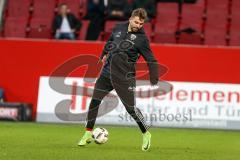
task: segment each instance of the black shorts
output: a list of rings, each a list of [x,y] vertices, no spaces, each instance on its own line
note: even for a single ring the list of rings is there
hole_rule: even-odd
[[[102,101],[103,98],[110,92],[114,89],[121,100],[125,106],[125,107],[130,106],[134,106],[135,104],[135,83],[136,85],[135,79],[131,79],[127,81],[121,81],[118,79],[111,78],[111,79],[102,75],[97,79],[94,89],[92,99],[94,99]]]

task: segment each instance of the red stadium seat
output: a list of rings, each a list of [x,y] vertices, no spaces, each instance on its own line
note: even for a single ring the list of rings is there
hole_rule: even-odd
[[[154,33],[153,42],[158,43],[176,43],[176,36],[175,34],[176,30],[176,26],[174,25],[170,26],[169,24],[169,26],[165,26],[160,23],[156,23]]]
[[[208,9],[211,8],[211,10],[215,11],[216,8],[218,11],[218,8],[223,8],[227,7],[228,9],[230,0],[206,0]]]
[[[238,0],[231,0],[232,2],[232,7],[240,7],[240,1]]]
[[[103,34],[103,39],[102,40],[106,41],[109,37],[113,29],[116,25],[116,24],[120,22],[118,21],[106,21],[105,24],[105,26]]]
[[[207,19],[210,21],[212,21],[216,23],[217,24],[221,23],[227,19],[229,15],[229,4],[228,0],[210,0],[208,1],[207,10]]]
[[[154,29],[154,31],[153,42],[160,43],[176,43],[176,38],[175,33],[178,27],[178,19],[179,15],[178,10],[178,4],[174,3],[158,3],[157,6],[157,12],[156,23]]]
[[[30,31],[28,37],[29,38],[51,38],[51,26],[52,20],[48,19],[43,19],[33,18],[31,21],[30,27]]]
[[[18,18],[28,17],[29,15],[30,3],[31,5],[32,0],[9,0],[8,3],[7,7],[8,9],[8,16],[13,18],[17,18],[20,17]]]
[[[190,34],[184,33],[182,33],[179,37],[178,43],[183,44],[200,44],[198,45],[202,44],[202,35],[197,33]]]
[[[158,3],[157,6],[157,14],[156,21],[160,23],[168,25],[168,24],[171,25],[176,24],[178,19],[179,14],[178,11],[178,5],[175,3]]]
[[[174,34],[164,33],[160,33],[162,34],[155,34],[153,40],[153,42],[158,43],[164,43],[175,44],[176,42],[176,38]]]
[[[54,10],[56,5],[55,0],[35,0],[34,2],[33,17],[36,18],[45,18],[52,19],[54,15]]]
[[[234,46],[240,46],[240,14],[239,10],[240,6],[240,1],[238,0],[232,0],[231,16],[231,20],[230,35],[230,41],[229,45]]]
[[[225,38],[225,34],[214,33],[214,32],[210,34],[207,35],[209,36],[206,36],[204,44],[207,45],[211,45],[220,46],[218,45],[222,46],[226,45],[226,40],[223,38]]]
[[[204,12],[204,0],[197,0],[199,1],[195,4],[188,4],[184,3],[182,7],[182,18],[181,22],[180,29],[188,28],[192,28],[196,30],[196,31],[200,33],[202,31]]]
[[[80,7],[80,0],[59,0],[58,2],[59,4],[64,3],[68,5],[68,9],[69,8],[71,13],[72,13],[77,17],[79,17]]]
[[[145,33],[151,43],[152,39],[152,24],[150,23],[145,23],[144,25],[144,29]]]
[[[210,0],[212,1],[208,1],[207,8],[207,19],[205,29],[205,41],[204,43],[208,45],[226,45],[226,41],[228,29],[228,24],[229,6],[228,7],[229,3],[227,0]]]
[[[231,25],[230,30],[230,45],[233,46],[240,46],[240,14],[233,14],[232,17]]]
[[[190,4],[184,3],[182,7],[182,18],[180,26],[180,30],[189,29],[191,29],[195,31],[195,32],[191,34],[185,33],[181,33],[179,36],[179,38],[178,43],[187,44],[201,44],[202,42],[202,36],[203,28],[204,20],[203,22],[204,14],[204,0],[198,0],[197,3],[193,4]]]
[[[240,1],[238,0],[232,0],[232,4],[231,13],[232,16],[238,16],[239,18],[240,12],[239,13],[240,6]]]
[[[43,27],[47,28],[51,28],[52,22],[52,20],[51,19],[41,18],[34,18],[32,19],[30,24],[31,28]]]
[[[4,33],[5,37],[9,37],[22,38],[26,37],[26,31],[27,19],[25,18],[10,18],[10,17],[6,19],[4,27],[5,29],[4,28]]]
[[[105,31],[106,32],[110,32],[111,33],[113,29],[116,25],[118,23],[122,23],[118,21],[106,21],[105,26],[104,32]]]
[[[0,28],[0,37],[3,37],[3,30],[4,29]]]
[[[204,44],[209,45],[226,45],[226,28],[221,26],[214,26],[206,25],[205,34],[205,40]]]
[[[240,14],[238,15],[233,15],[232,18],[231,23],[231,27],[236,28],[240,28]]]
[[[230,44],[228,45],[233,46],[240,46],[240,29],[238,26],[237,28],[233,27],[235,28],[231,27],[230,36]]]
[[[82,20],[82,25],[81,30],[80,30],[78,39],[81,40],[85,40],[86,39],[87,29],[88,31],[89,21],[87,20]]]
[[[29,33],[28,36],[28,38],[32,38],[43,39],[50,39],[52,37],[51,33],[51,29],[47,28],[43,28],[39,27],[41,28],[32,28]]]
[[[220,0],[218,1],[214,0],[212,1],[208,1],[207,13],[207,17],[205,29],[205,44],[210,45],[226,45],[226,41],[228,29],[228,13],[229,15],[228,8],[228,1],[224,0]]]

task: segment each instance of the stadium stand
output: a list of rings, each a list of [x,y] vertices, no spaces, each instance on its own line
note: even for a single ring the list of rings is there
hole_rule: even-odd
[[[150,42],[152,41],[152,32],[153,32],[152,28],[152,24],[151,23],[148,23],[144,24],[144,29],[145,33],[147,36]]]
[[[8,18],[7,18],[5,22],[5,26],[4,35],[7,37],[21,38],[25,38],[26,36],[26,31],[27,19],[25,18],[14,18],[10,17]]]
[[[226,0],[209,0],[207,3],[207,17],[205,29],[205,44],[210,45],[226,45],[227,29],[227,24],[229,12],[229,2]]]
[[[13,18],[13,17],[15,18],[19,18],[28,17],[30,9],[30,6],[32,2],[32,0],[20,0],[22,1],[16,0],[10,0],[6,2],[8,3],[7,6],[7,16]]]
[[[239,10],[240,6],[240,1],[238,0],[232,0],[231,9],[231,20],[230,31],[230,35],[229,40],[230,38],[230,43],[228,43],[232,46],[239,46],[240,44],[240,14]]]
[[[176,38],[175,34],[177,30],[178,26],[178,16],[179,18],[178,5],[175,3],[158,3],[157,8],[157,13],[156,24],[154,28],[154,31],[153,42],[160,43],[176,43]]]
[[[55,1],[53,0],[35,0],[33,4],[33,18],[38,18],[36,19],[42,18],[49,19],[53,19],[55,9],[56,5]]]
[[[219,45],[229,45],[233,46],[240,45],[240,22],[239,24],[240,15],[239,11],[240,5],[240,0],[199,0],[189,3],[184,3],[180,5],[175,2],[157,2],[157,16],[149,23],[145,24],[145,31],[150,41],[154,43],[190,44]],[[78,18],[82,20],[87,10],[87,0],[9,0],[6,6],[6,11],[3,17],[5,22],[3,28],[3,36],[7,37],[48,38],[52,38],[51,27],[52,19],[56,12],[57,6],[62,3],[66,3],[69,7],[71,12],[75,14]],[[110,21],[106,21],[103,29],[98,39],[98,40],[105,41],[107,40],[114,26],[119,21]],[[83,25],[81,31],[80,29],[78,40],[85,40],[87,30],[89,25],[89,21],[83,20]],[[19,23],[19,25],[14,26],[14,24]]]
[[[190,33],[183,32],[179,34],[179,39],[178,43],[185,44],[201,44],[202,42],[202,35],[204,28],[203,28],[205,13],[205,1],[203,0],[198,0],[196,4],[189,4],[185,3],[182,5],[181,22],[179,30],[181,31],[183,30],[190,29],[193,31]]]
[[[80,31],[79,34],[78,39],[81,40],[85,40],[87,32],[87,30],[89,25],[89,21],[87,20],[82,20],[81,23],[82,21],[82,26]]]
[[[52,19],[38,18],[32,18],[30,25],[30,28],[28,36],[30,38],[51,38],[51,25]]]
[[[113,21],[109,20],[105,22],[105,26],[104,31],[101,35],[100,33],[101,38],[99,39],[106,41],[109,37],[114,27],[119,21]]]

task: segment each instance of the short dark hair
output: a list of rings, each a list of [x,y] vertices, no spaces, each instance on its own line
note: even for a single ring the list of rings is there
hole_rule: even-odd
[[[133,10],[131,16],[132,17],[139,17],[140,20],[146,20],[147,18],[147,13],[145,9],[141,8],[136,8],[138,9]]]

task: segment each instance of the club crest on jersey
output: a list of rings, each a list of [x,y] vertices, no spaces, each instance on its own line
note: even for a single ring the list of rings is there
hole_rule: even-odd
[[[130,38],[132,41],[136,39],[138,37],[136,35],[132,34],[131,33]]]

